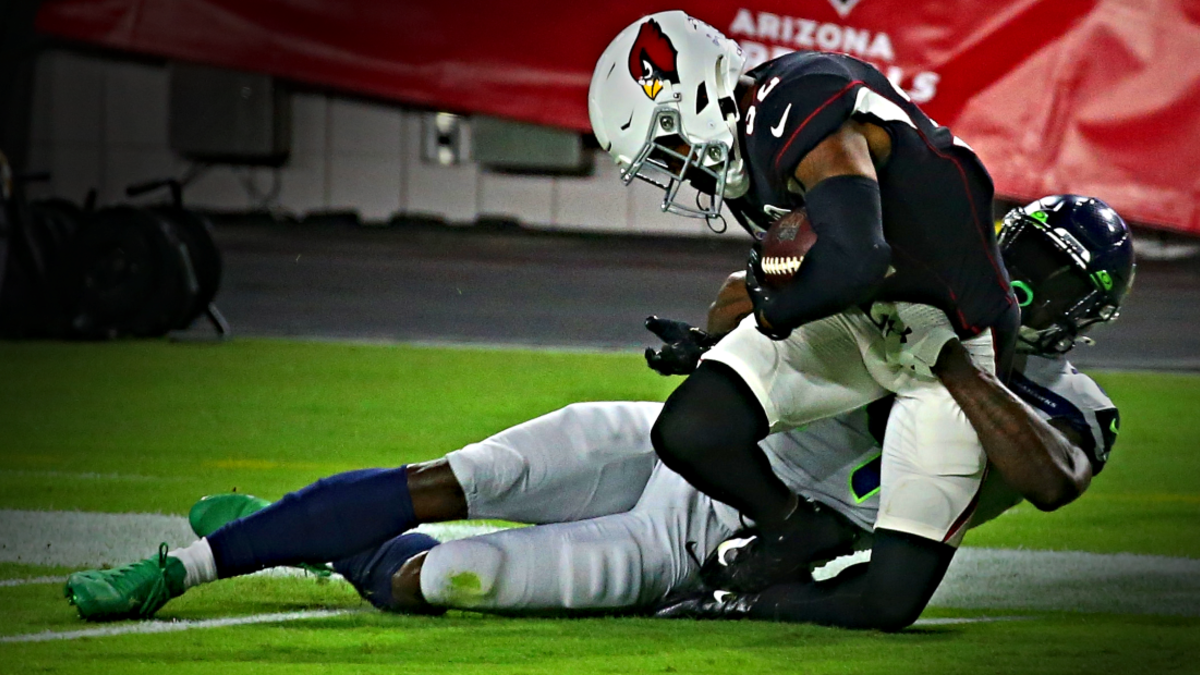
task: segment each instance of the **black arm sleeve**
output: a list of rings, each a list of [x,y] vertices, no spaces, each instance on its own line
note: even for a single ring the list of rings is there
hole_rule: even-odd
[[[892,631],[907,627],[916,621],[939,585],[956,550],[947,544],[896,531],[877,529],[871,561],[848,568],[832,579],[820,582],[782,584],[765,589],[750,609],[750,618],[771,621],[807,622],[840,627]]]
[[[761,311],[767,320],[775,328],[792,328],[829,316],[870,299],[886,276],[892,251],[883,237],[881,199],[878,182],[864,176],[844,175],[825,179],[815,185],[806,196],[807,212],[818,238],[795,276]]]

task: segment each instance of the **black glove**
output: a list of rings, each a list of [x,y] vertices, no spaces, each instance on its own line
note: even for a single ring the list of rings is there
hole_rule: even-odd
[[[762,333],[773,340],[783,340],[788,338],[792,332],[792,328],[768,327],[764,326],[763,310],[772,303],[774,292],[766,287],[763,282],[763,274],[761,266],[761,251],[757,245],[751,249],[745,281],[747,291],[753,305],[757,328]]]
[[[648,347],[645,351],[645,357],[649,367],[662,375],[688,375],[696,369],[702,354],[714,345],[719,339],[684,322],[649,316],[645,322],[645,327],[663,341],[663,346],[658,351]]]

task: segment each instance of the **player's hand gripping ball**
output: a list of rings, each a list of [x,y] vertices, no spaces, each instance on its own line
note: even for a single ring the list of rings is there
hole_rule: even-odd
[[[764,285],[773,288],[779,288],[785,285],[799,269],[805,256],[817,240],[817,234],[813,229],[804,208],[799,208],[781,217],[772,224],[765,234],[761,244],[761,265]]]

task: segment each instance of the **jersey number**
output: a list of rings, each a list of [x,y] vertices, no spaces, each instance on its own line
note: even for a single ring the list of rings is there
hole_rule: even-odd
[[[849,490],[856,504],[860,504],[878,492],[881,486],[881,475],[882,455],[880,454],[865,462],[851,472],[849,480]]]
[[[758,102],[762,102],[773,90],[780,82],[780,77],[773,77],[767,84],[758,90],[755,97]],[[757,113],[757,104],[750,106],[746,114],[746,136],[752,135],[754,131],[754,124]],[[790,112],[791,105],[789,104],[777,126],[770,129],[773,135],[777,137],[781,136],[784,124]]]

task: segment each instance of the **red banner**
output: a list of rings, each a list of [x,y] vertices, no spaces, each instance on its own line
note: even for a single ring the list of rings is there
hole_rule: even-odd
[[[817,49],[846,52],[874,63],[940,122],[949,125],[981,154],[1002,194],[1021,199],[1065,191],[1099,195],[1132,220],[1200,234],[1200,97],[1200,0],[739,0],[690,0],[679,5],[739,41],[752,61],[765,60],[788,50]],[[362,0],[46,0],[39,15],[39,27],[46,32],[122,50],[254,71],[412,104],[588,130],[585,96],[595,58],[622,27],[659,6],[625,0],[586,4],[531,0],[522,3],[386,2]]]

